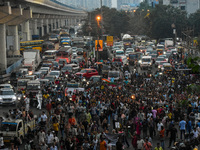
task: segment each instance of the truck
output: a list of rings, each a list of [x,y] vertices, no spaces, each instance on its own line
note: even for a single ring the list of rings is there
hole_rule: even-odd
[[[20,145],[21,144],[23,143],[23,139],[25,139],[26,135],[32,134],[30,133],[35,130],[36,126],[35,119],[33,119],[26,121],[22,119],[13,119],[14,117],[7,115],[7,118],[3,119],[3,121],[1,123],[0,130],[0,134],[3,134],[3,138],[5,143],[12,143],[15,137],[16,138],[20,141]]]
[[[32,74],[37,68],[40,64],[41,62],[40,52],[37,50],[32,49],[30,50],[25,50],[23,53],[23,57],[24,61],[23,66],[24,68],[28,68],[29,72],[29,74]]]
[[[132,37],[128,34],[124,34],[124,37],[123,35],[122,39],[124,43],[124,47],[125,51],[127,48],[131,48],[131,44],[133,43],[133,37]]]
[[[172,40],[168,39],[170,40],[165,40],[165,50],[169,47],[173,47],[174,43],[173,40]]]

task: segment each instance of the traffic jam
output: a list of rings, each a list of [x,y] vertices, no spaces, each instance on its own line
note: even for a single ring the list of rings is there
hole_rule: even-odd
[[[102,45],[104,53],[98,51],[97,46],[91,46],[93,38],[88,36],[80,37],[71,36],[66,29],[54,30],[45,40],[35,41],[37,46],[31,47],[25,46],[29,43],[21,43],[20,51],[23,56],[23,66],[17,70],[15,74],[16,80],[12,79],[9,83],[4,84],[0,84],[0,105],[14,105],[16,109],[4,114],[4,119],[9,118],[14,114],[13,118],[3,122],[0,133],[4,138],[4,143],[13,141],[22,144],[26,133],[31,140],[32,133],[37,127],[37,132],[41,137],[40,132],[47,134],[50,128],[54,136],[58,136],[57,123],[65,125],[69,123],[62,121],[62,115],[67,115],[63,118],[68,118],[72,128],[81,127],[80,133],[73,134],[66,131],[61,132],[61,137],[70,137],[80,135],[81,131],[96,134],[102,130],[108,142],[112,146],[116,146],[116,139],[112,139],[106,130],[112,129],[112,135],[119,131],[126,130],[129,137],[140,136],[143,126],[144,119],[150,121],[151,115],[145,118],[140,118],[141,123],[136,121],[131,122],[137,115],[132,114],[151,113],[152,108],[169,111],[163,115],[162,113],[158,114],[161,120],[166,117],[179,99],[178,95],[186,96],[184,87],[199,81],[198,75],[191,75],[192,70],[186,66],[187,51],[180,44],[177,39],[175,44],[172,38],[161,39],[157,41],[144,36],[132,36],[128,34],[124,34],[121,41],[112,37],[108,37],[113,40],[111,44],[105,40]],[[30,109],[35,108],[46,111],[41,114],[42,121],[37,121],[34,114]],[[47,142],[47,146],[64,146],[57,142]],[[20,115],[27,117],[28,122],[20,121]],[[149,136],[153,138],[153,131],[149,125]],[[83,118],[84,113],[87,117],[88,112],[91,114],[89,118]],[[44,142],[39,140],[39,145],[43,146]],[[83,146],[85,142],[77,144],[79,146]],[[77,123],[72,123],[75,118]],[[93,128],[93,126],[99,127],[99,129]],[[114,117],[117,113],[118,119]],[[129,147],[127,143],[123,146]],[[195,97],[199,93],[194,93]],[[79,106],[83,109],[79,111]],[[142,134],[145,135],[145,129]],[[46,119],[51,117],[51,120]],[[100,137],[99,141],[103,140]]]

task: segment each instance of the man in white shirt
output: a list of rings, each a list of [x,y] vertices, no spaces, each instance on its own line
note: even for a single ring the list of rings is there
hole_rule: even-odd
[[[195,135],[193,135],[193,139],[196,139],[198,137],[199,133],[197,129],[195,127],[194,130],[191,132]]]
[[[46,125],[47,117],[44,111],[43,112],[41,116],[41,121],[43,121]]]
[[[138,136],[137,145],[137,150],[142,150],[143,148],[144,142],[145,144],[144,140],[139,137]]]
[[[161,130],[161,126],[163,126],[163,125],[161,121],[160,119],[157,125],[157,129],[159,133]],[[158,133],[158,135],[159,135],[159,134]]]

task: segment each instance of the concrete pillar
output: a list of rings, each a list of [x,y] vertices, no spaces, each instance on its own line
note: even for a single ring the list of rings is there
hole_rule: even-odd
[[[34,35],[38,35],[37,23],[37,19],[33,19],[32,22],[32,34]]]
[[[60,26],[60,19],[57,19],[57,25],[58,25],[57,27],[59,30]]]
[[[23,39],[21,40],[26,41],[31,40],[31,36],[29,26],[29,20],[28,20],[24,22],[23,23]]]
[[[54,19],[54,29],[57,29],[57,19]]]
[[[49,23],[48,19],[44,19],[44,29],[45,29],[44,33],[47,34],[49,33]]]
[[[1,40],[0,49],[0,71],[2,71],[6,69],[7,67],[7,62],[6,57],[7,59],[6,52],[6,25],[4,24],[0,24],[0,42]]]
[[[20,55],[19,41],[18,30],[18,25],[10,25],[12,26],[8,26],[8,34],[10,37],[11,35],[13,40],[10,46],[13,46],[13,50],[12,55]],[[6,48],[9,49],[9,47]]]
[[[44,36],[44,29],[43,24],[44,26],[43,19],[38,19],[38,23],[39,35],[40,37]]]

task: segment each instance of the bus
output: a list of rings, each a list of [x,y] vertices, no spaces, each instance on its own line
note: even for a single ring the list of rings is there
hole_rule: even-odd
[[[56,53],[56,60],[58,63],[61,58],[62,60],[65,59],[67,63],[70,63],[71,60],[72,50],[71,46],[67,46],[65,47],[61,47]]]
[[[39,52],[42,52],[42,48],[43,46],[44,40],[33,40],[29,41],[24,41],[20,42],[20,52],[23,52],[24,50],[31,49],[36,49],[41,51]]]

